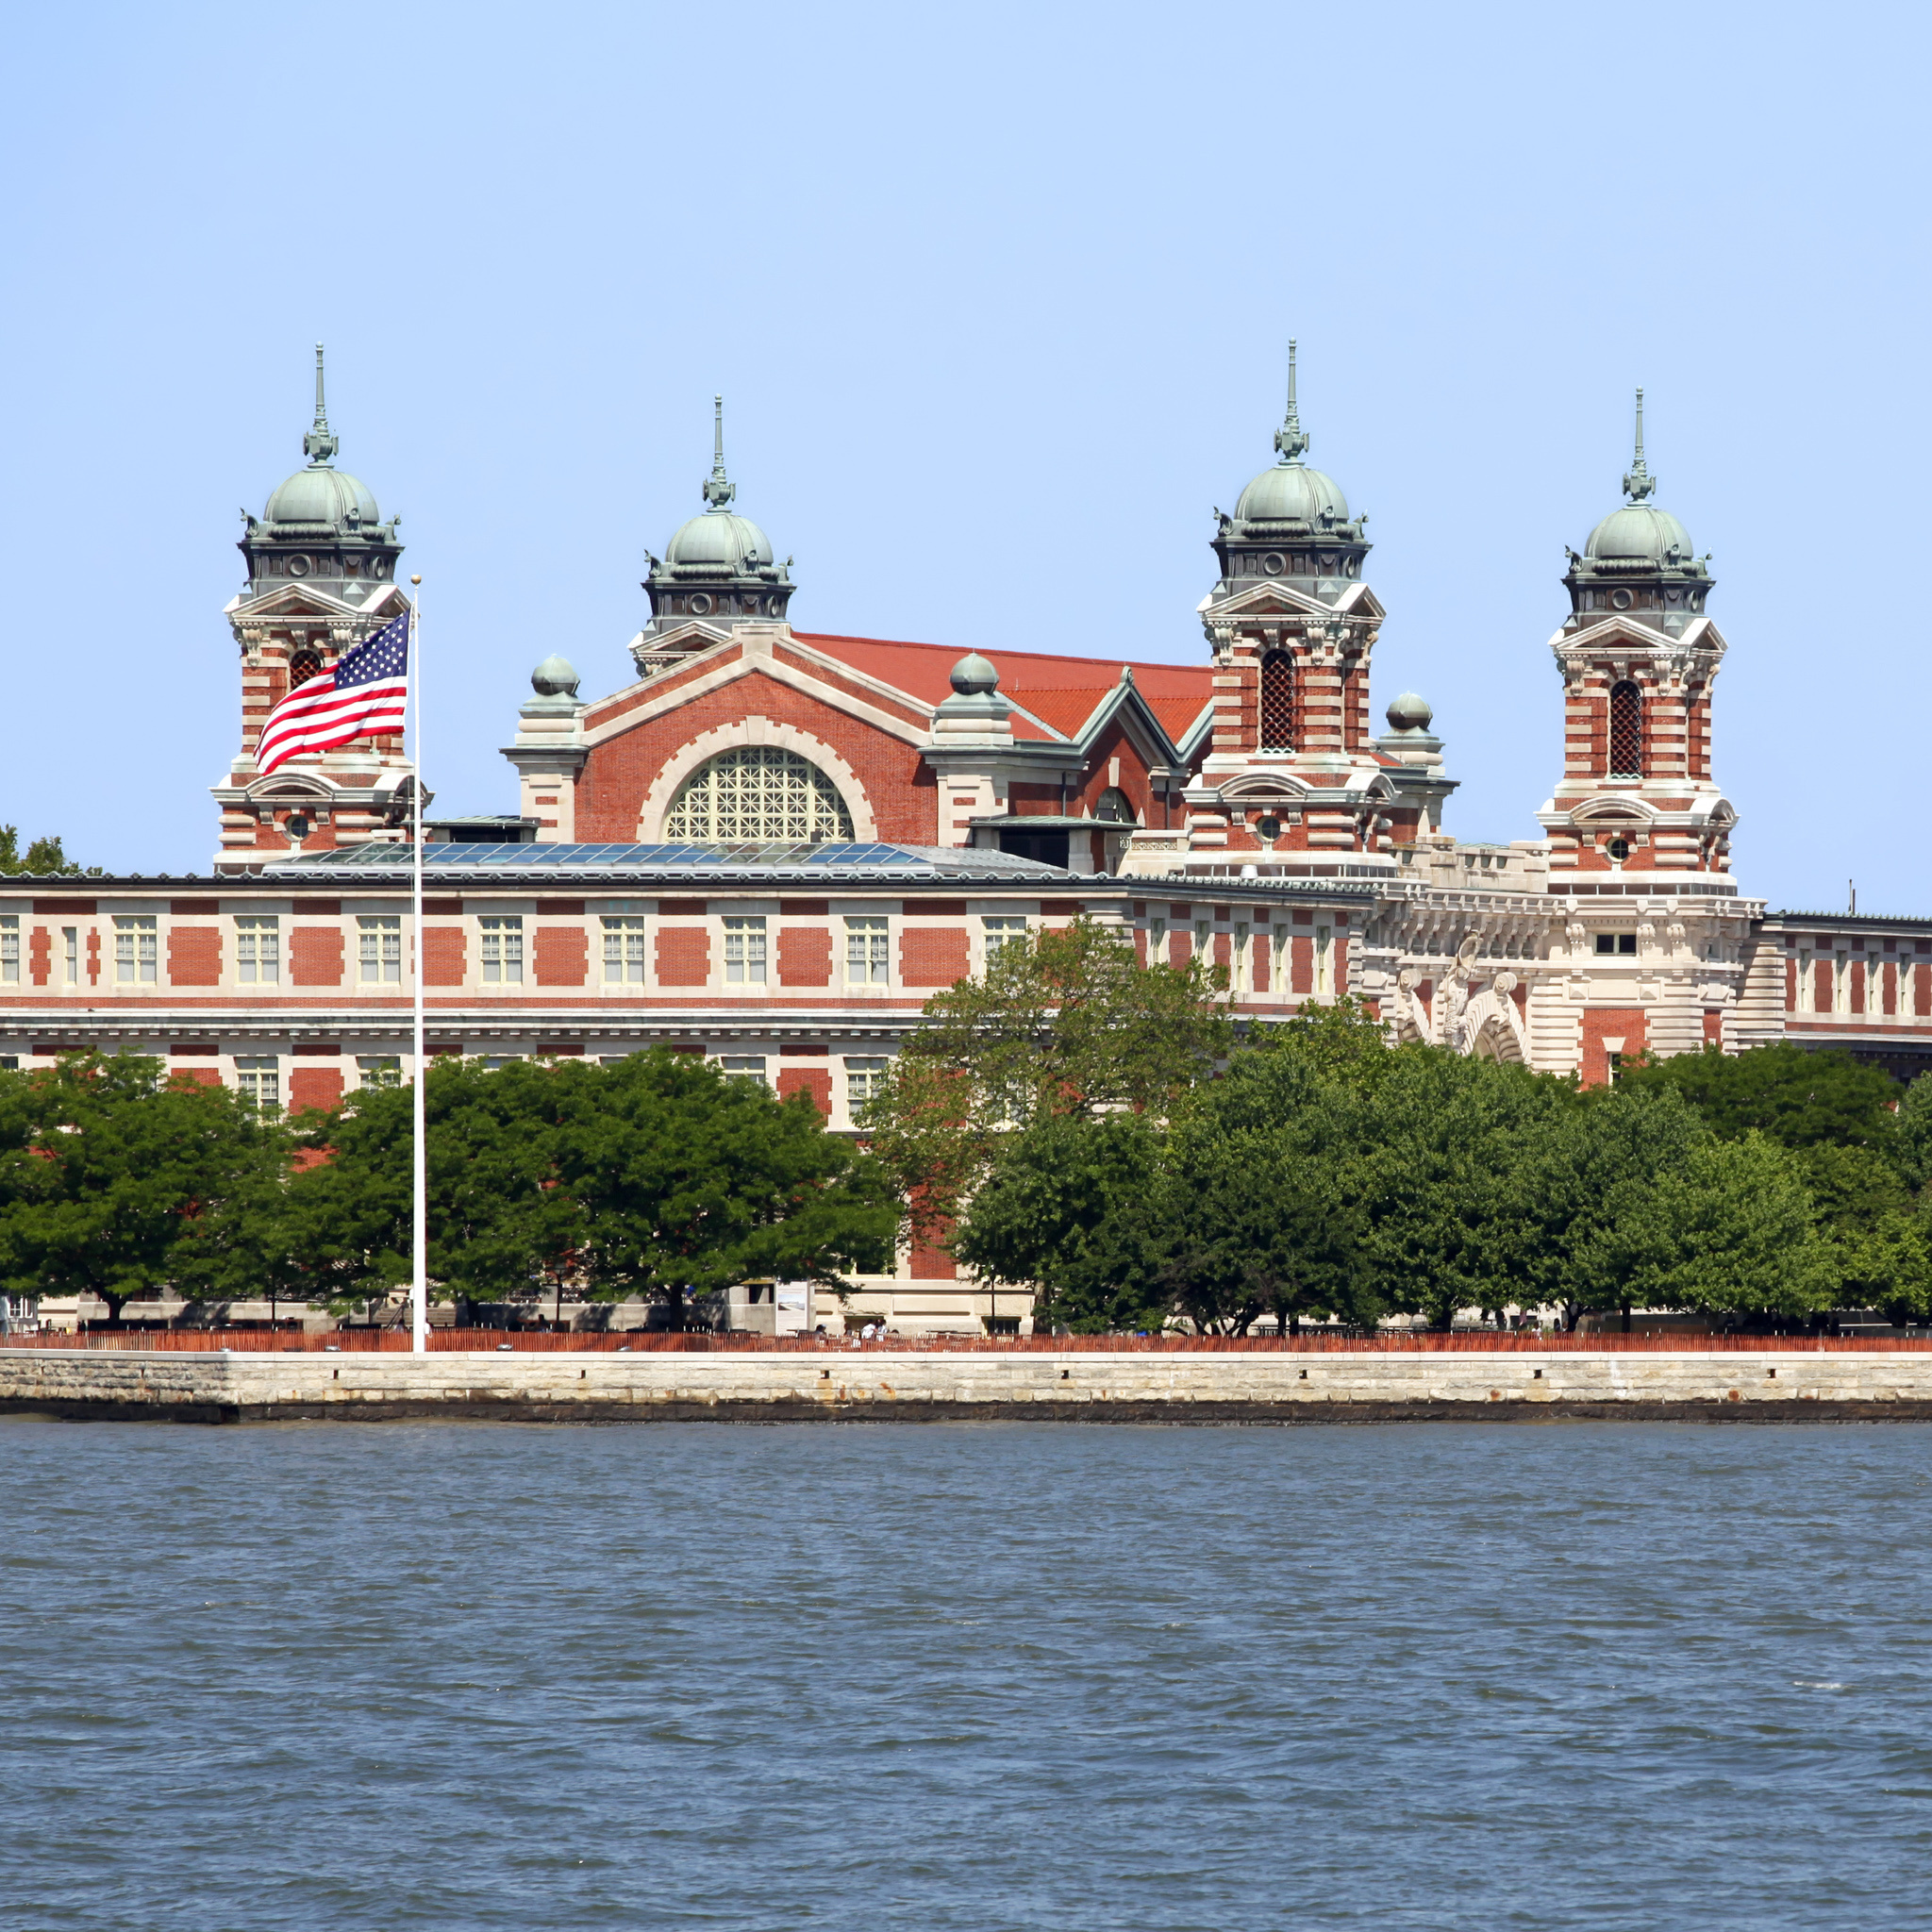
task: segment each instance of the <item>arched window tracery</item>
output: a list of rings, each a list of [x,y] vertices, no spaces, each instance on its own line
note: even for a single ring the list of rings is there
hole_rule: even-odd
[[[1292,659],[1289,653],[1275,649],[1263,658],[1260,670],[1259,716],[1259,747],[1264,750],[1293,750],[1295,746],[1294,679]]]
[[[1609,775],[1637,777],[1642,775],[1642,702],[1638,685],[1626,679],[1614,684],[1609,694]]]
[[[837,788],[826,774],[800,755],[778,746],[741,746],[710,758],[684,782],[664,820],[663,839],[702,842],[849,842],[855,839],[852,818]]]

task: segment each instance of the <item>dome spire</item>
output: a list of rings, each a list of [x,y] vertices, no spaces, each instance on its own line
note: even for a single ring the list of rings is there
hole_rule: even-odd
[[[703,488],[703,494],[710,511],[724,511],[735,498],[735,486],[727,479],[723,446],[722,409],[722,394],[714,395],[714,462],[711,475]]]
[[[1280,452],[1282,464],[1295,464],[1309,446],[1309,438],[1303,429],[1299,419],[1296,391],[1296,341],[1291,338],[1289,346],[1289,373],[1287,411],[1282,428],[1276,432],[1274,440],[1274,447]]]
[[[316,395],[314,423],[302,442],[304,451],[315,465],[325,465],[339,450],[339,440],[330,432],[325,413],[324,360],[324,345],[318,341],[316,348]]]
[[[1640,386],[1636,391],[1635,436],[1633,467],[1624,479],[1624,490],[1632,503],[1641,503],[1654,492],[1657,484],[1648,472],[1645,459],[1643,437],[1643,391]]]

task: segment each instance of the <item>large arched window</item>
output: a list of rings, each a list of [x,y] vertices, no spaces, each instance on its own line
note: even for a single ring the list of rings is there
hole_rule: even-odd
[[[852,819],[836,787],[823,772],[794,752],[776,746],[744,746],[707,760],[681,787],[666,817],[662,833],[665,840],[708,842],[850,842],[855,836]]]
[[[1282,651],[1272,651],[1263,658],[1260,673],[1259,745],[1263,750],[1292,750],[1294,746],[1293,669],[1291,655]]]
[[[1642,724],[1641,692],[1635,683],[1624,679],[1613,686],[1609,695],[1609,772],[1612,776],[1641,776],[1642,773]]]

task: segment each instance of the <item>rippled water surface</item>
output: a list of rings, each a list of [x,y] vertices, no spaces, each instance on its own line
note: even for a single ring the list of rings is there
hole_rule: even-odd
[[[1563,1927],[1924,1927],[1932,1924],[1932,1429],[1893,1427],[1437,1426],[1219,1429],[1050,1426],[86,1426],[1,1424],[0,1625],[10,1656],[0,1730],[0,1924],[25,1928],[805,1927],[936,1928]]]

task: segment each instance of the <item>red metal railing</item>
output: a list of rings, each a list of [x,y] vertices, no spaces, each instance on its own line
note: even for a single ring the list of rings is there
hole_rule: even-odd
[[[664,1333],[555,1333],[438,1328],[427,1338],[430,1352],[773,1353],[934,1352],[997,1355],[1115,1354],[1739,1353],[1932,1352],[1932,1336],[1730,1336],[1680,1331],[1659,1334],[1458,1331],[1381,1334],[1354,1337],[1309,1333],[1295,1337],[906,1337],[860,1344],[828,1338]],[[43,1333],[0,1338],[0,1347],[17,1349],[85,1349],[162,1353],[408,1353],[411,1340],[406,1331],[352,1329],[296,1336],[285,1331],[208,1329]]]

